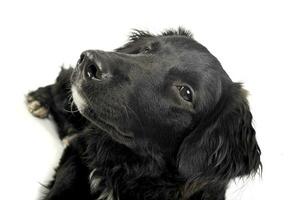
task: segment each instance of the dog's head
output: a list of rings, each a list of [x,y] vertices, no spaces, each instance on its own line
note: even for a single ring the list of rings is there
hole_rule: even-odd
[[[72,77],[72,92],[75,103],[82,114],[92,122],[109,134],[114,140],[131,148],[142,147],[150,147],[169,158],[173,158],[180,174],[187,178],[194,178],[201,175],[213,175],[228,178],[245,175],[257,170],[260,164],[260,152],[255,137],[255,132],[252,126],[252,118],[246,97],[246,93],[240,84],[232,82],[216,58],[203,46],[194,40],[189,32],[181,29],[175,31],[167,31],[160,35],[153,35],[147,32],[137,31],[130,37],[131,41],[122,47],[113,52],[107,52],[96,50],[90,50],[82,53]]]

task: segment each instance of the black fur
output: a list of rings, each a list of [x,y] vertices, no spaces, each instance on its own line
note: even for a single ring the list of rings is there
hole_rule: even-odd
[[[225,199],[225,191],[230,180],[237,177],[253,174],[260,168],[260,150],[257,144],[250,111],[246,97],[246,92],[239,83],[232,82],[215,57],[203,46],[194,40],[191,33],[181,28],[177,30],[169,30],[157,36],[148,32],[137,31],[132,34],[128,43],[114,52],[88,51],[83,53],[75,69],[63,69],[57,79],[55,84],[40,88],[28,95],[29,102],[38,101],[40,106],[47,109],[57,125],[60,138],[63,139],[67,136],[74,136],[64,151],[53,181],[47,186],[49,190],[42,198],[46,200],[63,199],[67,200],[84,199],[156,200],[179,199],[187,199],[220,200]],[[184,86],[191,89],[193,95],[191,101],[184,98],[180,89]],[[72,104],[71,87],[76,106]]]

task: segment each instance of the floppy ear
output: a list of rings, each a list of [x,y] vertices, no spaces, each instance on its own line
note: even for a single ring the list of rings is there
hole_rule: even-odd
[[[255,136],[255,131],[252,125],[252,115],[250,111],[246,97],[247,92],[237,83],[233,83],[224,93],[213,111],[209,113],[189,135],[183,141],[179,149],[177,157],[178,170],[181,175],[188,179],[203,177],[207,180],[211,178],[223,180],[229,180],[234,177],[246,175],[256,171],[261,166],[260,157],[260,151]]]

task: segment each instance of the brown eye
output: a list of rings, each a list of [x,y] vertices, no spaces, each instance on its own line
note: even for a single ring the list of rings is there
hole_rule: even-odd
[[[179,91],[180,96],[186,101],[191,102],[192,102],[193,97],[193,93],[191,89],[187,86],[177,86],[177,88]]]

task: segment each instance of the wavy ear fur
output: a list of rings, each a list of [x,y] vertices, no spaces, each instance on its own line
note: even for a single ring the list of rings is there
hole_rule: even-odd
[[[261,165],[260,158],[261,153],[255,137],[255,131],[252,125],[252,115],[249,109],[248,102],[246,98],[247,93],[239,83],[232,83],[230,87],[223,93],[221,98],[215,109],[202,120],[193,132],[186,137],[180,146],[177,157],[178,169],[180,174],[189,180],[196,179],[207,182],[213,181],[217,182],[219,181],[227,183],[232,178],[247,175],[257,171]]]

